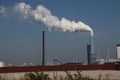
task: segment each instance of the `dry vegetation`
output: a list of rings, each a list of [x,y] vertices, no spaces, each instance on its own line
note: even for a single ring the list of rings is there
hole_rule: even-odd
[[[70,74],[69,72],[65,71],[66,75],[63,76],[55,74],[51,77],[47,74],[45,74],[42,72],[36,72],[26,73],[23,78],[22,76],[20,79],[11,78],[13,79],[4,78],[0,77],[0,80],[112,80],[109,78],[109,74],[108,76],[107,74],[105,79],[102,79],[102,75],[100,74],[98,75],[98,79],[93,79],[87,76],[83,76],[80,71],[76,71],[76,73],[74,74]]]

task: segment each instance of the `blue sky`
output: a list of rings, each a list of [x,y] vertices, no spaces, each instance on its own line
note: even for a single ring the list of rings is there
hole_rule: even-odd
[[[41,40],[42,38],[40,30],[45,28],[46,32],[46,62],[51,61],[56,58],[64,62],[70,62],[74,61],[85,62],[87,57],[86,46],[89,42],[89,37],[90,37],[88,32],[77,32],[79,33],[69,32],[55,31],[53,30],[49,32],[46,26],[39,22],[34,20],[29,19],[25,20],[19,15],[15,12],[13,8],[17,3],[24,2],[32,6],[32,9],[35,9],[37,5],[42,5],[44,6],[51,11],[51,13],[59,18],[65,17],[66,18],[70,20],[79,21],[81,21],[88,25],[93,29],[95,34],[94,38],[95,48],[96,53],[97,55],[100,48],[100,53],[102,58],[106,58],[108,48],[110,51],[110,56],[111,58],[115,58],[116,54],[116,44],[120,43],[120,35],[119,37],[120,31],[120,2],[119,0],[66,0],[11,0],[0,0],[0,6],[4,6],[6,10],[5,15],[4,17],[3,14],[0,14],[0,61],[4,61],[8,64],[10,63],[16,65],[20,65],[24,63],[25,62],[29,63],[33,62],[35,64],[39,64],[41,59],[41,52],[42,54],[41,47]]]

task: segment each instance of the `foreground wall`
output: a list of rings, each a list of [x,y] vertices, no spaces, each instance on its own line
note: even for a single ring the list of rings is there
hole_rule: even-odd
[[[24,78],[24,76],[26,73],[33,72],[44,72],[42,73],[47,74],[50,76],[48,77],[54,78],[54,76],[57,76],[58,80],[59,80],[60,76],[65,77],[63,76],[67,76],[67,75],[66,71],[73,76],[75,74],[77,74],[77,70],[78,72],[79,70],[82,75],[83,76],[87,76],[94,79],[99,80],[120,80],[120,65],[60,65],[58,66],[24,66],[8,67],[1,67],[0,70],[0,77],[1,77],[5,80],[20,80],[20,78]]]
[[[57,66],[25,66],[11,67],[1,67],[0,69],[0,73],[8,73],[23,72],[32,72],[47,71],[69,71],[84,70],[120,70],[120,65],[61,65]]]

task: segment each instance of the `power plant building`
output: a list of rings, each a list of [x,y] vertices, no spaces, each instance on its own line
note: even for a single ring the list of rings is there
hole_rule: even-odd
[[[116,45],[117,55],[117,59],[120,59],[120,44],[118,44]]]
[[[3,61],[0,61],[0,67],[4,67],[5,65]]]

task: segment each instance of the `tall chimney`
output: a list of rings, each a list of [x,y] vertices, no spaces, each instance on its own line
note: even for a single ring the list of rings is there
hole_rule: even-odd
[[[42,66],[46,65],[45,64],[45,30],[41,30],[42,34]]]
[[[91,44],[90,49],[90,64],[94,64],[94,62],[96,59],[96,55],[94,49],[94,45],[93,36],[90,36],[90,46]]]
[[[88,44],[87,47],[87,63],[90,64],[90,44]]]

